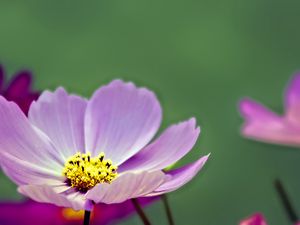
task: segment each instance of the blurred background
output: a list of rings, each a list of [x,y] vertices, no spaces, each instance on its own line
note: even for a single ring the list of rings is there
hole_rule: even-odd
[[[169,195],[175,219],[177,224],[199,225],[236,224],[243,218],[257,211],[264,213],[270,225],[284,225],[289,224],[273,186],[273,179],[281,178],[296,208],[300,214],[300,184],[299,173],[300,149],[264,144],[244,139],[239,133],[242,122],[238,112],[237,104],[243,96],[249,96],[264,103],[277,112],[282,113],[282,97],[283,91],[291,75],[300,69],[300,56],[299,1],[259,0],[246,1],[238,0],[217,1],[199,0],[174,1],[114,0],[93,1],[63,0],[41,1],[1,0],[0,5],[0,61],[10,75],[21,69],[30,69],[34,74],[34,88],[39,90],[52,89],[58,86],[64,86],[70,91],[89,97],[96,88],[116,78],[134,82],[139,86],[146,86],[156,92],[164,110],[164,118],[161,130],[171,124],[195,116],[203,131],[194,150],[179,163],[179,165],[195,160],[199,156],[211,152],[211,157],[204,169],[194,180],[179,190]],[[17,194],[15,186],[1,173],[0,178],[0,200],[18,200],[22,197]],[[147,212],[154,224],[166,224],[165,215],[159,202],[147,208]],[[141,224],[139,217],[133,217],[121,223],[122,225]]]

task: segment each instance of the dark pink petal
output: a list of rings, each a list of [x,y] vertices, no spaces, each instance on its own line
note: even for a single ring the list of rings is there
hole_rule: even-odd
[[[119,171],[133,170],[159,170],[163,169],[179,160],[190,151],[196,142],[200,132],[200,128],[196,126],[196,120],[193,118],[189,120],[172,126],[167,129],[159,138],[139,152],[130,159],[120,166]]]
[[[140,150],[151,140],[158,129],[161,121],[162,114],[160,105],[154,93],[144,88],[138,88],[132,83],[125,83],[120,80],[115,80],[108,85],[102,87],[95,92],[88,104],[85,119],[85,130],[86,150],[91,152],[94,156],[103,151],[106,155],[106,157],[111,159],[117,166],[135,154]]]
[[[239,225],[267,225],[266,221],[262,214],[258,213],[250,217],[242,221],[241,221]]]
[[[283,117],[281,117],[272,112],[260,104],[250,99],[245,99],[240,102],[240,111],[245,120],[242,130],[243,135],[249,138],[262,141],[281,144],[300,146],[300,128]]]
[[[5,74],[3,66],[0,64],[0,93],[2,93],[4,82],[5,81],[4,78],[4,72]]]
[[[62,88],[58,88],[55,92],[52,93],[48,91],[43,92],[37,101],[32,103],[28,115],[30,122],[45,133],[49,137],[65,160],[79,151],[84,152],[85,148],[84,137],[84,118],[87,102],[86,100],[78,96],[70,95]]]
[[[31,84],[31,73],[28,71],[22,71],[18,73],[10,83],[7,88],[5,95],[8,100],[12,100],[28,94],[30,90]]]
[[[82,225],[83,217],[83,213],[79,213],[78,211],[73,211],[68,208],[63,208],[50,204],[40,203],[33,201],[28,200],[23,202],[4,202],[0,203],[0,224],[3,225]],[[130,199],[123,203],[106,205],[108,204],[96,204],[92,211],[91,219],[90,223],[97,225],[103,225],[112,224],[133,214],[135,210]],[[143,198],[137,199],[142,206],[146,206],[159,199],[157,198],[151,198]]]
[[[300,126],[300,74],[298,74],[293,77],[288,86],[285,95],[285,109],[287,118],[292,122]]]
[[[202,157],[195,162],[180,168],[166,172],[166,174],[170,176],[170,179],[167,180],[153,192],[147,195],[148,196],[154,196],[163,194],[169,192],[174,191],[181,187],[191,180],[202,168],[208,159],[209,155]]]
[[[15,103],[9,102],[0,96],[0,116],[1,120],[0,127],[0,164],[11,178],[18,183],[40,183],[45,178],[60,177],[63,166],[63,162],[59,159],[57,150],[53,146],[48,137],[35,127],[31,125],[26,117]],[[47,174],[47,176],[43,175]]]
[[[50,203],[63,207],[71,208],[75,210],[91,210],[93,206],[92,202],[86,199],[83,194],[77,192],[70,194],[59,193],[55,192],[53,188],[47,185],[22,185],[24,186],[19,186],[18,191],[22,194],[38,202],[45,203]]]
[[[87,198],[97,203],[104,203],[109,204],[116,203],[120,203],[132,198],[142,197],[152,192],[162,184],[168,178],[162,171],[146,172],[147,171],[139,173],[126,173],[121,175],[115,180],[110,184],[105,183],[99,184],[89,191],[86,195]]]

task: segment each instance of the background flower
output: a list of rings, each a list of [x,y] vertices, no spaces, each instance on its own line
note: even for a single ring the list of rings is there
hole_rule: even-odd
[[[245,137],[251,138],[256,140],[279,144],[291,145],[296,146],[300,146],[300,74],[294,76],[287,88],[285,95],[285,100],[284,104],[285,108],[285,112],[282,116],[277,114],[273,112],[269,109],[258,103],[248,98],[244,99],[240,102],[240,111],[245,120],[245,124],[243,125],[242,132]]]
[[[4,68],[0,63],[0,94],[3,96],[8,100],[13,101],[21,108],[23,112],[27,115],[29,107],[32,101],[36,100],[39,96],[39,92],[35,91],[32,90],[32,75],[30,71],[25,70],[17,72],[16,74],[9,83],[10,84],[6,84],[5,79],[6,78]]]
[[[28,201],[18,203],[14,202],[0,203],[0,224],[3,225],[49,225],[82,225],[83,215],[84,215],[82,211],[75,211],[69,208],[63,208],[55,206],[50,204],[40,203],[28,200]],[[124,203],[107,205],[105,204],[97,204],[94,208],[91,218],[91,224],[98,225],[105,225],[115,223],[127,217],[135,212],[135,210],[131,202],[132,201],[125,201]],[[145,206],[157,199],[155,198],[140,198],[139,203],[144,206]]]

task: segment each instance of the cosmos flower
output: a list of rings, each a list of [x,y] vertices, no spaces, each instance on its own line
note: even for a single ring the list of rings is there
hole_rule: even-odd
[[[27,113],[31,102],[37,99],[39,95],[39,92],[33,91],[31,90],[32,76],[30,72],[25,70],[21,71],[16,74],[11,82],[7,85],[5,85],[5,74],[3,66],[0,63],[0,95],[11,101],[14,101],[21,109],[26,115]]]
[[[69,208],[64,208],[55,206],[51,204],[47,204],[39,203],[29,200],[24,202],[18,203],[0,203],[0,225],[17,225],[15,224],[29,225],[35,224],[36,225],[81,225],[83,217],[84,211],[75,211]],[[91,218],[91,223],[93,224],[104,225],[111,224],[127,217],[132,214],[135,210],[130,200],[124,202],[119,204],[113,204],[109,205],[103,204],[99,204],[95,205]],[[139,201],[141,205],[145,206],[154,201],[157,198],[140,198]],[[16,212],[18,212],[18,216],[16,216]]]
[[[285,93],[284,103],[285,109],[283,115],[279,115],[273,112],[269,109],[262,105],[248,98],[245,99],[240,102],[240,111],[245,120],[245,123],[242,129],[242,134],[246,137],[257,140],[271,143],[295,146],[300,146],[300,74],[293,77],[288,86]]]
[[[132,198],[160,195],[177,189],[192,179],[208,159],[207,155],[188,165],[166,172],[163,169],[177,161],[189,152],[194,145],[200,132],[200,128],[196,126],[196,120],[192,119],[172,126],[167,129],[152,143],[148,144],[158,130],[161,121],[162,113],[159,102],[152,92],[144,88],[137,88],[134,84],[116,80],[101,88],[94,93],[90,100],[77,96],[68,94],[62,87],[53,92],[44,91],[37,101],[31,104],[27,118],[14,103],[0,97],[0,159],[0,163],[5,173],[19,186],[18,191],[24,195],[36,201],[53,204],[78,210],[91,210],[95,203],[120,203]]]
[[[239,225],[267,225],[266,221],[263,215],[259,213],[257,213],[255,214],[250,217],[246,219],[241,221]]]

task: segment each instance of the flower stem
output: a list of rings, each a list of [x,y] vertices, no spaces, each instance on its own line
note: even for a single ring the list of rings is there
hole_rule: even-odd
[[[292,206],[291,202],[287,194],[285,189],[284,189],[283,185],[280,180],[276,179],[274,183],[276,189],[278,193],[282,203],[289,218],[292,223],[296,223],[298,221],[298,217],[293,207]]]
[[[171,210],[169,204],[168,199],[166,194],[162,195],[161,194],[161,198],[166,212],[168,220],[169,225],[173,225],[175,224],[173,218]]]
[[[135,208],[135,209],[137,212],[142,221],[143,221],[144,225],[151,225],[151,224],[143,210],[139,203],[137,199],[132,199],[132,202]]]
[[[90,221],[90,219],[91,211],[87,211],[87,209],[84,214],[84,218],[83,225],[89,225]]]

